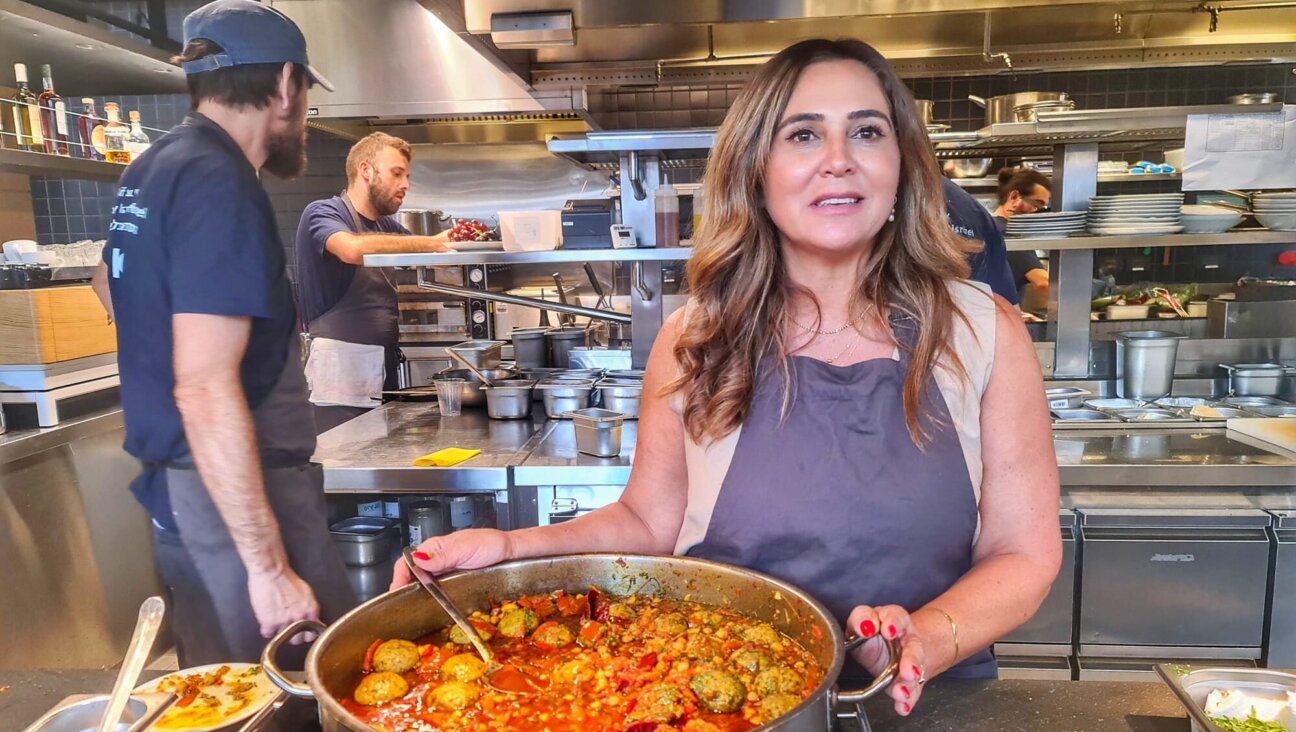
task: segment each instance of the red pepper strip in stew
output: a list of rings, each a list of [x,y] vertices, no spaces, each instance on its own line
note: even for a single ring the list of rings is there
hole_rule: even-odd
[[[382,639],[376,639],[368,648],[365,654],[361,668],[362,672],[367,674],[373,671],[373,662],[376,651],[382,643]]]

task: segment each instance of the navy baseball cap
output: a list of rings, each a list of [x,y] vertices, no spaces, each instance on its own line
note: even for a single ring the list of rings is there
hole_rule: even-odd
[[[183,63],[182,68],[187,75],[247,64],[294,63],[304,66],[311,80],[331,92],[334,86],[308,63],[306,41],[298,26],[284,14],[264,4],[250,0],[216,0],[190,13],[183,21],[183,36],[185,44],[197,39],[205,39],[223,47],[222,52]]]

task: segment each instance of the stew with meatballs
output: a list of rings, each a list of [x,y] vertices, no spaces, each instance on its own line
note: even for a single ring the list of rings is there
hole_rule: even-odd
[[[368,648],[352,698],[341,701],[346,709],[366,723],[385,732],[445,732],[461,730],[515,730],[519,732],[585,732],[592,729],[632,732],[743,732],[773,720],[799,705],[823,680],[823,669],[803,647],[764,622],[725,608],[652,596],[611,597],[593,588],[586,594],[555,593],[522,597],[473,614],[470,620],[501,663],[523,672],[539,690],[529,695],[499,691],[498,677],[484,678],[487,668],[457,626],[414,640],[378,639]]]

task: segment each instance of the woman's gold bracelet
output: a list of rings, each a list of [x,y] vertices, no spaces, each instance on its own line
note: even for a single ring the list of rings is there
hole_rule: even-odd
[[[949,623],[953,640],[954,650],[954,662],[957,663],[960,658],[959,640],[958,636],[957,625],[955,621],[949,613],[942,609],[937,607],[928,605],[926,609],[932,610],[937,612],[944,616]]]

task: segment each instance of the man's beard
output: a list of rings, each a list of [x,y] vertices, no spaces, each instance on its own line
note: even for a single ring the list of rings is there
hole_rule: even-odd
[[[290,180],[298,176],[305,170],[307,162],[306,151],[306,129],[304,121],[299,128],[271,134],[267,139],[266,146],[267,157],[262,167],[263,170],[281,179]]]
[[[389,216],[395,214],[399,209],[401,202],[396,193],[383,185],[380,181],[375,180],[369,190],[369,203],[378,216]]]

